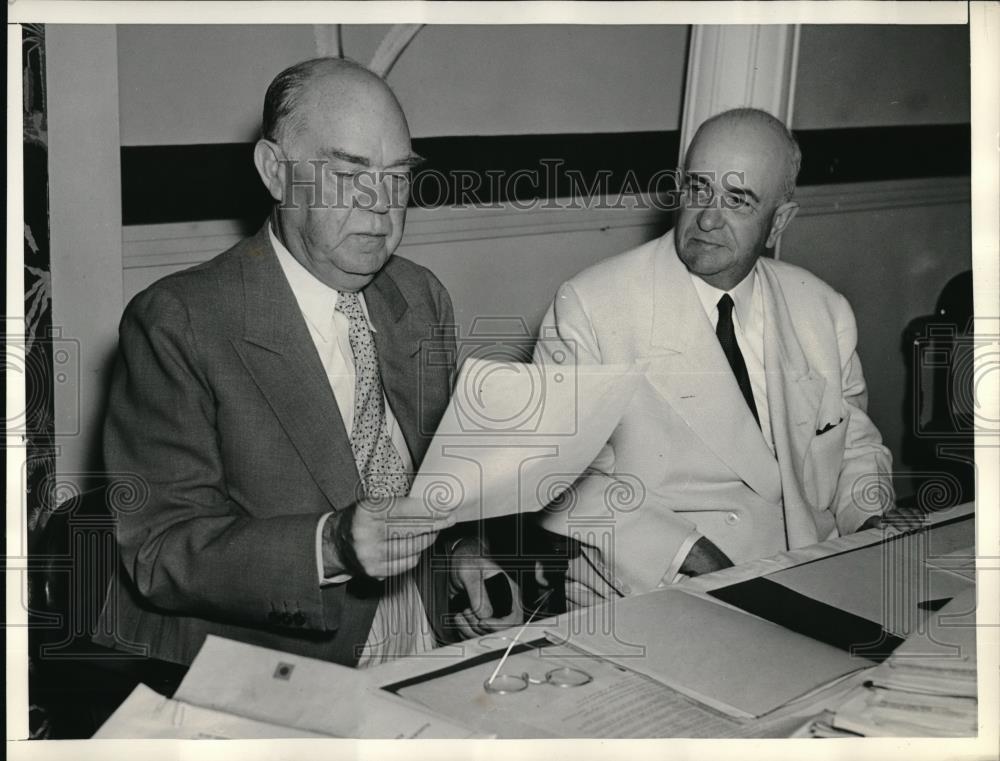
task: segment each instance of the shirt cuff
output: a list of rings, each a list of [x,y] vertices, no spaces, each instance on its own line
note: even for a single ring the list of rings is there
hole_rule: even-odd
[[[341,584],[348,581],[353,577],[349,574],[340,574],[328,577],[324,576],[323,547],[323,533],[326,522],[335,513],[329,512],[321,517],[317,524],[315,536],[315,552],[317,567],[317,575],[320,587],[336,584]]]
[[[693,546],[702,536],[698,531],[692,531],[680,546],[671,563],[667,569],[658,585],[658,588],[673,584],[688,577],[679,571],[680,568]]]

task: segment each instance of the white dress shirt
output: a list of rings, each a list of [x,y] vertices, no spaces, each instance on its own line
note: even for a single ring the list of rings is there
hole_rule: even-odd
[[[693,273],[689,273],[699,298],[714,331],[718,322],[718,300],[728,292],[734,303],[733,317],[735,337],[746,365],[759,418],[762,434],[773,454],[774,448],[767,398],[766,376],[764,364],[764,325],[763,300],[757,282],[756,266],[740,283],[727,292],[714,287]]]
[[[306,269],[276,237],[269,226],[270,241],[302,314],[325,371],[348,435],[352,430],[354,414],[356,377],[353,353],[349,340],[349,318],[335,309],[340,293],[323,283]],[[434,641],[419,594],[412,580],[412,573],[396,578],[391,587],[393,593],[384,595],[378,606],[369,639],[358,666],[370,665],[393,656],[378,649],[403,627],[416,629],[404,634],[413,635],[418,641],[412,644],[420,652],[434,647]],[[318,520],[315,536],[315,552],[318,581],[321,586],[346,582],[352,577],[347,573],[326,578],[324,571],[322,537],[325,524],[333,513],[329,511]],[[406,471],[412,473],[413,463],[404,437],[387,399],[385,399],[385,424]],[[377,332],[370,320],[363,294],[359,293],[359,301],[372,333]],[[401,622],[415,620],[417,626],[405,626]],[[412,608],[410,616],[402,612],[401,607]]]

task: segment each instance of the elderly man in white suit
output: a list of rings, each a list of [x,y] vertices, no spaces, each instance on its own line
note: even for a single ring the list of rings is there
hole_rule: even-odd
[[[660,238],[592,266],[561,286],[544,320],[535,361],[637,364],[647,377],[605,449],[569,495],[539,515],[542,527],[578,539],[581,552],[569,562],[566,589],[569,606],[587,605],[612,596],[639,593],[667,583],[877,525],[881,514],[892,505],[891,457],[867,412],[867,391],[856,349],[857,329],[851,307],[842,295],[802,268],[761,256],[775,245],[799,208],[792,198],[800,161],[798,145],[781,122],[758,109],[738,109],[715,116],[700,127],[688,150],[681,177],[681,202],[675,228]],[[612,497],[623,485],[635,491],[625,510]]]

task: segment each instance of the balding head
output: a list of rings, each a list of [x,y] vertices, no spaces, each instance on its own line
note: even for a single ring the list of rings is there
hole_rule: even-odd
[[[278,75],[266,93],[262,137],[256,144],[254,158],[259,174],[277,203],[270,221],[280,241],[308,271],[333,289],[354,291],[365,287],[379,273],[401,240],[409,189],[409,171],[418,158],[412,153],[408,127],[400,105],[384,81],[360,65],[340,59],[324,58],[299,63]]]
[[[781,185],[781,198],[786,201],[792,198],[801,164],[801,151],[793,134],[781,121],[766,111],[754,108],[738,108],[725,111],[710,118],[700,125],[693,138],[688,151],[689,156],[699,139],[704,137],[704,133],[717,132],[722,129],[732,130],[742,134],[752,134],[758,139],[770,141],[774,147],[775,160],[773,170]]]
[[[278,74],[268,87],[264,101],[261,133],[263,138],[279,143],[290,134],[301,128],[303,119],[299,109],[305,102],[320,93],[347,100],[362,97],[381,97],[390,101],[402,116],[402,109],[384,80],[360,64],[346,59],[327,57],[320,57],[297,63]]]

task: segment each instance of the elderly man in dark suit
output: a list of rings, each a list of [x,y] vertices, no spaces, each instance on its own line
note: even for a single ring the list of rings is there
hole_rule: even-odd
[[[434,541],[450,523],[405,493],[448,401],[452,369],[428,358],[454,354],[453,339],[442,338],[454,318],[449,295],[431,271],[393,255],[402,235],[413,154],[406,120],[394,95],[380,78],[360,66],[337,59],[317,59],[293,66],[276,77],[266,94],[262,135],[253,155],[258,172],[276,203],[268,221],[257,234],[203,265],[164,278],[136,297],[125,310],[105,432],[108,470],[139,474],[149,485],[149,499],[141,510],[119,516],[118,538],[125,569],[110,590],[99,641],[182,664],[191,662],[208,633],[346,664],[362,666],[428,650],[448,637],[442,626],[448,591],[466,591],[472,604],[457,617],[462,634],[505,628],[520,619],[517,605],[507,618],[493,619],[481,579],[498,571],[472,541]],[[431,547],[463,557],[448,573],[430,568]]]

